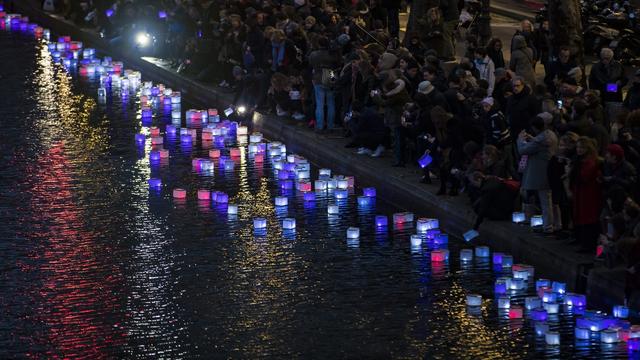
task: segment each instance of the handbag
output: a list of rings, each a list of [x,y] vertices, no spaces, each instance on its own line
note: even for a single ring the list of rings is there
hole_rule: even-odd
[[[336,85],[338,78],[335,70],[328,68],[322,68],[321,79],[321,84],[326,87],[331,88],[332,88]]]

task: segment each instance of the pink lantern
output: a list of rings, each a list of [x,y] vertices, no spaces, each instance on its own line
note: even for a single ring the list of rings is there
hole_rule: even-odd
[[[173,197],[177,199],[185,199],[186,197],[186,190],[181,188],[177,188],[173,190]]]
[[[203,189],[199,189],[197,195],[199,200],[207,200],[211,199],[211,194],[209,190]]]
[[[209,152],[209,157],[215,159],[219,158],[220,156],[220,150],[218,149],[211,149]]]
[[[161,149],[159,150],[160,152],[160,158],[163,159],[163,158],[165,159],[169,157],[169,150],[165,149]]]
[[[521,319],[523,316],[523,310],[522,306],[516,305],[512,305],[509,310],[509,318],[512,319]]]
[[[230,156],[233,157],[240,157],[241,153],[239,148],[231,148],[230,151]]]
[[[150,128],[150,132],[151,136],[160,136],[160,129],[154,126]]]

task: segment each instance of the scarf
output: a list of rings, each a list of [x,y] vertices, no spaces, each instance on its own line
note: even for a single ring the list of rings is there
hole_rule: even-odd
[[[272,69],[273,71],[277,71],[278,67],[282,64],[284,60],[285,50],[285,43],[283,40],[280,44],[274,43],[272,43]]]

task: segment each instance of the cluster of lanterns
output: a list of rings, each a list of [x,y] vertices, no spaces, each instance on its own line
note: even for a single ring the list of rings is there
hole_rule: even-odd
[[[354,194],[355,180],[353,176],[333,175],[331,169],[319,169],[317,178],[312,180],[310,163],[301,156],[288,153],[286,145],[278,141],[267,142],[259,132],[249,133],[248,128],[228,119],[223,119],[216,109],[190,109],[185,112],[186,127],[182,127],[181,94],[161,84],[143,81],[140,72],[125,69],[122,63],[107,57],[98,60],[93,49],[87,48],[65,36],[59,37],[57,42],[50,42],[50,31],[38,26],[19,14],[5,14],[0,5],[0,27],[30,34],[46,42],[53,59],[67,67],[77,66],[80,76],[99,77],[98,98],[104,100],[111,93],[126,99],[129,94],[135,94],[140,103],[140,116],[142,125],[149,128],[149,135],[138,133],[133,140],[143,150],[150,139],[149,161],[153,165],[169,159],[171,152],[163,147],[163,143],[179,141],[182,148],[192,148],[197,142],[199,128],[201,146],[208,150],[209,158],[192,158],[192,166],[195,171],[209,175],[216,171],[234,171],[236,163],[245,156],[257,167],[269,162],[281,189],[295,189],[302,193],[303,202],[313,202],[319,193],[332,199],[327,205],[327,214],[331,217],[341,216],[339,204]],[[600,342],[608,344],[627,341],[629,351],[640,351],[640,326],[632,326],[628,320],[629,309],[621,305],[614,307],[612,316],[586,309],[586,295],[566,292],[566,284],[545,279],[534,280],[534,269],[531,265],[515,264],[512,255],[498,252],[492,253],[486,245],[460,250],[460,262],[467,263],[476,258],[487,261],[491,260],[494,266],[511,270],[511,276],[502,276],[495,280],[494,290],[498,311],[511,319],[529,318],[533,323],[536,335],[543,337],[548,345],[560,345],[560,335],[550,319],[563,310],[576,314],[575,341],[588,341],[599,335]],[[448,235],[441,232],[438,218],[415,218],[412,212],[393,213],[392,220],[393,228],[411,228],[415,222],[415,234],[410,236],[411,250],[430,249],[431,264],[449,262]],[[224,209],[230,218],[238,216],[239,206],[231,202],[228,193],[207,189],[198,189],[194,195],[200,201],[209,201]],[[358,206],[365,207],[375,203],[376,188],[366,187],[357,198]],[[163,134],[160,128],[153,126],[153,119],[160,111],[171,113],[171,123],[166,125]],[[360,235],[360,227],[347,227],[346,239],[349,246],[357,246]],[[267,234],[267,219],[258,217],[253,219],[253,230],[256,235]],[[466,303],[472,310],[486,303],[480,294],[467,294]],[[291,232],[296,230],[296,218],[285,217],[279,222],[283,232]],[[385,230],[389,225],[389,216],[376,214],[373,225],[377,230]],[[174,187],[171,195],[176,202],[189,198],[189,190]],[[285,209],[290,204],[287,196],[278,196],[273,199],[275,208]],[[148,183],[150,190],[157,191],[164,187],[160,178],[149,178]],[[478,231],[472,230],[463,235],[467,243],[479,236]],[[525,223],[524,213],[513,213],[513,223]],[[245,110],[229,108],[222,111],[225,117]],[[542,218],[538,216],[531,218],[531,226],[540,226]],[[531,288],[535,288],[535,296],[521,297]],[[425,158],[424,167],[431,159]]]

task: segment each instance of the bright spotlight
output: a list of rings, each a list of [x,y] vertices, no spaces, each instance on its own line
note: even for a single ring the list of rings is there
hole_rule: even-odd
[[[246,112],[246,107],[242,105],[240,106],[238,106],[237,110],[238,114],[242,115],[243,114]]]
[[[152,39],[150,35],[149,34],[144,32],[141,32],[136,35],[136,45],[139,47],[146,47],[150,44]]]

